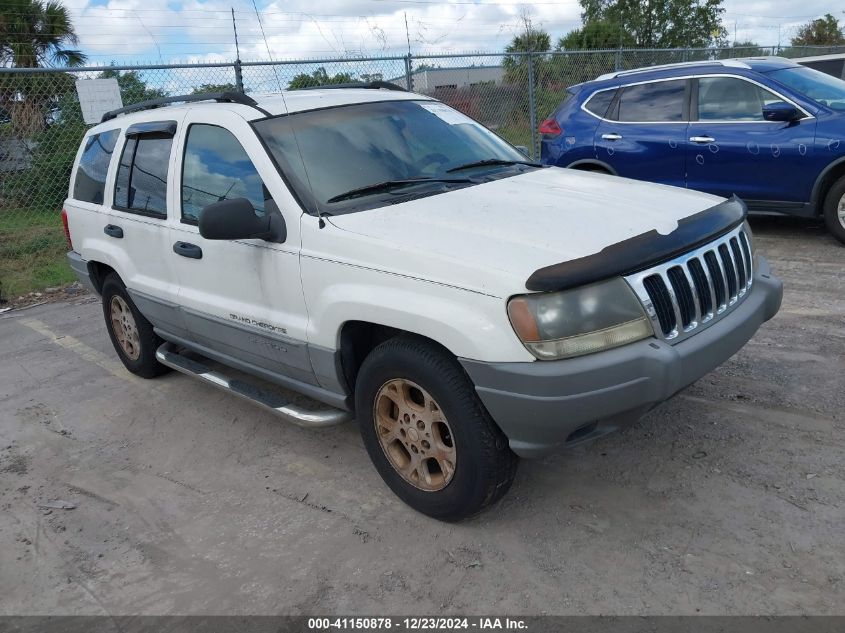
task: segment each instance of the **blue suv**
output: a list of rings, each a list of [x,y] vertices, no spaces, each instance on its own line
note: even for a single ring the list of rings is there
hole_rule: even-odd
[[[780,213],[806,217],[823,216],[831,233],[845,244],[845,82],[782,58],[757,58],[676,64],[612,73],[569,88],[561,106],[540,125],[542,161],[546,164],[595,171],[704,191],[727,197],[736,194],[744,200],[751,211]]]

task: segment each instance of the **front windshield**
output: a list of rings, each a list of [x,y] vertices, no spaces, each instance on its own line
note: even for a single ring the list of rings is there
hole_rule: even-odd
[[[254,125],[300,200],[312,214],[315,210],[332,215],[381,206],[413,196],[431,195],[532,169],[524,164],[526,157],[499,137],[468,117],[439,102],[431,101],[392,100],[381,102],[358,104],[302,112],[257,121]],[[363,192],[349,199],[344,194],[377,184],[417,180],[422,182],[401,182],[398,186]],[[454,169],[479,161],[491,161],[487,164],[460,170]]]
[[[845,81],[836,78],[816,70],[804,67],[797,68],[793,67],[774,71],[770,73],[771,77],[790,88],[821,104],[838,111],[845,111]]]

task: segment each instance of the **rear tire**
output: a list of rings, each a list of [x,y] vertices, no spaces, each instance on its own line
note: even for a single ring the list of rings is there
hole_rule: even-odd
[[[825,222],[829,231],[836,239],[845,245],[845,177],[842,177],[832,185],[825,198],[823,213]]]
[[[471,382],[455,359],[442,349],[427,341],[411,336],[400,336],[380,344],[363,361],[356,383],[356,406],[359,428],[366,448],[379,474],[396,495],[415,510],[440,520],[457,521],[468,517],[499,500],[510,487],[515,476],[518,459],[508,446],[507,438],[495,424],[478,398]]]
[[[102,304],[107,329],[115,350],[125,367],[132,373],[145,378],[153,378],[171,370],[158,362],[155,355],[158,347],[165,342],[154,333],[152,324],[140,313],[132,301],[122,281],[116,274],[112,273],[107,276],[102,285]]]

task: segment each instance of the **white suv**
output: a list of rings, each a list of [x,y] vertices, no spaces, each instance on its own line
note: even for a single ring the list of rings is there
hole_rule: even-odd
[[[440,519],[459,520],[498,500],[510,487],[519,457],[535,457],[603,435],[634,420],[734,354],[779,307],[783,288],[754,249],[742,202],[670,187],[538,165],[477,122],[435,100],[381,84],[296,91],[255,99],[234,92],[157,100],[112,112],[86,134],[78,153],[63,214],[71,247],[70,262],[81,279],[102,295],[105,321],[117,353],[129,371],[150,378],[172,367],[247,398],[300,425],[323,426],[356,418],[369,455],[388,486],[413,508]],[[213,361],[312,397],[322,408],[304,409],[284,401],[273,389],[233,379],[208,366]]]

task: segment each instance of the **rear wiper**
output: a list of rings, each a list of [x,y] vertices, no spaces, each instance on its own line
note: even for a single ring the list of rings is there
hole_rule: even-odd
[[[474,182],[466,178],[446,178],[424,177],[413,178],[390,180],[376,183],[353,189],[328,199],[326,203],[331,203],[371,194],[390,191],[394,189],[412,185],[441,182],[442,183],[467,183]]]
[[[505,165],[526,165],[536,167],[542,167],[542,164],[533,161],[513,160],[491,158],[471,162],[448,169],[446,172],[450,173],[482,166]]]

